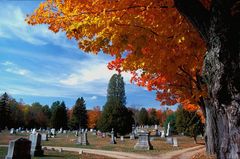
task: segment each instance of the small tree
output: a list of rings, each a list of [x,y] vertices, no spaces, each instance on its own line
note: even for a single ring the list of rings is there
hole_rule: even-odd
[[[76,129],[87,128],[87,114],[85,101],[82,97],[77,99],[75,104],[73,108],[72,117],[70,123],[71,128]]]
[[[87,115],[88,113],[88,127],[91,128],[96,128],[97,122],[99,120],[101,113],[100,108],[101,107],[97,106],[93,108],[93,110],[88,111]]]
[[[197,143],[197,135],[202,134],[203,134],[204,130],[204,125],[201,121],[201,119],[199,115],[198,116],[197,111],[190,111],[186,110],[181,106],[179,106],[177,111],[176,114],[176,129],[178,133],[183,133],[188,136],[190,136],[194,138],[194,142]]]
[[[107,101],[103,109],[103,111],[101,116],[97,124],[97,127],[102,131],[110,131],[113,127],[115,131],[115,136],[117,132],[121,135],[124,135],[130,132],[131,132],[132,127],[132,123],[133,125],[134,121],[132,117],[132,112],[127,109],[125,105],[126,103],[126,99],[125,92],[124,83],[123,79],[120,74],[114,74],[111,78],[109,82],[107,93]]]

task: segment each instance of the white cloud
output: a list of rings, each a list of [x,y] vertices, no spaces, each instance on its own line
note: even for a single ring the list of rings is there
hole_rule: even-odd
[[[1,64],[4,66],[5,66],[5,71],[8,72],[15,74],[24,76],[28,74],[29,74],[30,71],[26,69],[24,69],[17,65],[9,61],[6,61]]]
[[[84,61],[80,61],[80,63],[76,66],[75,67],[74,71],[66,76],[65,79],[62,79],[58,82],[60,83],[67,86],[72,86],[77,87],[75,86],[83,85],[91,83],[100,83],[107,84],[113,74],[117,72],[115,71],[109,70],[107,67],[107,62],[101,59],[93,58],[92,59]],[[131,76],[129,73],[124,73],[122,74],[126,83],[129,83]]]
[[[97,98],[97,96],[93,96],[89,99],[94,100],[98,99]]]
[[[60,46],[68,48],[78,48],[74,45],[66,38],[64,33],[60,32],[56,34],[49,30],[47,26],[45,25],[29,26],[25,20],[27,14],[23,12],[20,7],[16,6],[6,5],[2,5],[0,8],[0,15],[1,19],[0,24],[0,37],[5,38],[16,38],[16,37],[24,41],[34,45],[45,45],[49,43]]]

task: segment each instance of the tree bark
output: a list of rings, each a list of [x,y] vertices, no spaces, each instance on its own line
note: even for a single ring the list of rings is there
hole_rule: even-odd
[[[239,23],[240,19],[240,0],[211,0],[211,9],[208,11],[203,9],[198,0],[191,0],[191,4],[192,5],[188,5],[190,0],[175,0],[176,7],[180,12],[183,15],[192,23],[202,36],[206,43],[208,48],[205,57],[203,70],[203,74],[208,87],[209,104],[206,107],[207,145],[207,149],[209,153],[216,151],[217,155],[217,158],[224,159],[240,159],[240,33],[239,29],[240,27]],[[192,12],[191,14],[191,6],[194,5]],[[201,16],[202,13],[210,16]]]

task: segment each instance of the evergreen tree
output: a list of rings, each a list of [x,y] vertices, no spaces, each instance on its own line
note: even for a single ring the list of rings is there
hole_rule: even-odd
[[[141,109],[138,115],[139,115],[138,119],[139,121],[137,122],[141,125],[147,125],[149,120],[148,113],[146,109],[145,108],[141,108]]]
[[[51,124],[53,128],[59,129],[61,128],[66,129],[67,127],[67,110],[64,102],[57,101],[53,103],[51,108],[52,110]]]
[[[77,99],[75,104],[73,108],[72,117],[70,123],[70,127],[73,129],[78,129],[87,128],[87,113],[85,101],[83,98],[83,97]]]
[[[48,121],[48,125],[46,126],[50,126],[49,123],[49,122],[51,119],[51,110],[48,105],[46,105],[42,107],[42,111],[45,116],[46,116]]]
[[[126,100],[124,84],[123,77],[121,77],[121,75],[114,74],[111,78],[109,82],[107,93],[107,101],[103,109],[102,115],[99,120],[97,124],[97,126],[101,131],[106,132],[110,132],[112,128],[114,128],[115,136],[117,132],[121,135],[124,135],[130,132],[131,132],[132,127],[131,129],[133,123],[134,125],[134,121],[132,117],[132,112],[127,109],[125,105],[126,105]]]
[[[178,133],[183,133],[188,136],[190,136],[194,138],[195,143],[197,142],[196,137],[197,139],[197,135],[202,134],[203,134],[204,130],[204,124],[202,123],[199,114],[198,116],[196,111],[189,111],[182,108],[182,106],[179,106],[177,111],[176,114],[176,129]]]
[[[9,97],[7,93],[5,92],[0,98],[1,98],[0,101],[0,130],[4,129],[5,127],[9,125],[9,122],[7,122],[11,120],[9,120],[10,118],[10,108],[8,103],[9,99]]]

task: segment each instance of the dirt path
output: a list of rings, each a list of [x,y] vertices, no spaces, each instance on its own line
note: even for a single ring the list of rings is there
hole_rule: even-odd
[[[164,154],[151,156],[152,155],[145,155],[134,153],[123,152],[111,151],[104,150],[90,149],[79,148],[65,147],[46,146],[43,146],[43,149],[47,149],[59,151],[69,151],[76,152],[80,153],[80,154],[85,152],[86,153],[99,155],[106,156],[118,159],[189,159],[195,154],[199,152],[204,151],[205,146],[201,145],[202,146],[197,146],[195,147],[178,150],[170,152]],[[0,145],[0,147],[7,147],[7,145]]]
[[[59,150],[61,149],[67,151],[72,151],[81,153],[85,152],[86,153],[94,154],[106,156],[119,159],[186,159],[190,158],[189,159],[195,154],[199,152],[204,150],[204,146],[202,145],[200,146],[198,146],[190,148],[179,150],[163,154],[162,154],[158,156],[155,155],[155,156],[146,155],[134,153],[121,152],[113,151],[100,150],[94,149],[75,148],[65,147],[61,147],[43,146],[46,147],[47,149],[51,149],[54,148],[55,150]]]

